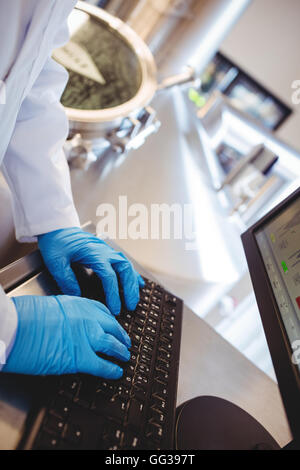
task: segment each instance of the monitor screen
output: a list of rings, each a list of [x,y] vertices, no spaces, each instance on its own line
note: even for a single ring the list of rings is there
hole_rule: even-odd
[[[300,198],[298,198],[254,233],[270,282],[278,307],[285,330],[292,350],[299,348],[300,334]],[[300,373],[300,363],[292,361],[297,364]]]

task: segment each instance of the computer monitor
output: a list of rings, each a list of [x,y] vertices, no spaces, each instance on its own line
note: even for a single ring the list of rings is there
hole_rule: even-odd
[[[242,239],[257,302],[283,402],[293,436],[295,441],[300,442],[300,187],[291,195],[242,235]]]

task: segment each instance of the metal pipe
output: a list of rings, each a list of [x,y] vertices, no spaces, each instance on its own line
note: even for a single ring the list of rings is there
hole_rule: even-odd
[[[224,39],[249,4],[251,0],[199,0],[192,3],[189,11],[182,20],[172,32],[168,39],[164,42],[163,47],[158,47],[156,59],[157,65],[162,72],[169,73],[176,70],[180,70],[184,65],[188,65],[194,68],[196,75],[200,75],[208,63],[216,53]]]
[[[178,74],[172,75],[164,79],[158,84],[157,91],[163,91],[172,87],[177,86],[183,85],[188,83],[195,82],[196,78],[194,69],[191,67],[187,66],[185,70]]]

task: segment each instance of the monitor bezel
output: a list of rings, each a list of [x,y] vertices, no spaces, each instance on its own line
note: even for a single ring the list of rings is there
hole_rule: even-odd
[[[242,236],[242,240],[255,295],[272,360],[280,391],[283,402],[289,423],[294,439],[300,439],[300,374],[298,366],[292,363],[291,358],[293,352],[286,332],[265,265],[256,238],[256,232],[287,208],[296,200],[300,197],[300,187],[298,189],[245,232]]]

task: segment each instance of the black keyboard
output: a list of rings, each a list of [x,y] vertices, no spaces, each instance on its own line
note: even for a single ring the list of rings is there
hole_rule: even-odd
[[[59,381],[43,416],[41,425],[33,445],[34,449],[78,449],[131,450],[135,449],[150,450],[173,449],[176,399],[181,333],[182,311],[182,301],[165,290],[154,282],[145,279],[146,283],[140,292],[140,300],[135,312],[122,311],[118,318],[120,323],[128,333],[132,342],[130,362],[120,364],[124,369],[123,377],[117,381],[107,380],[85,375],[62,376]]]

